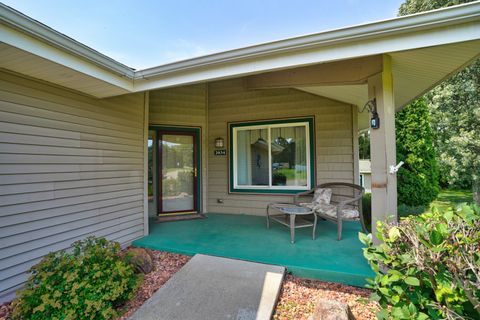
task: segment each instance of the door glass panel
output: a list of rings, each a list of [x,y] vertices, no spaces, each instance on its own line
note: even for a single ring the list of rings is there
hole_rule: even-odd
[[[194,178],[195,174],[194,157],[194,137],[190,135],[163,134],[161,138],[162,168],[162,212],[169,212],[190,211],[194,211]]]

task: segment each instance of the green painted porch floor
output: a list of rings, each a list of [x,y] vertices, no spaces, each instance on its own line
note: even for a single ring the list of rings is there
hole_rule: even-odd
[[[351,222],[344,223],[342,241],[336,241],[336,224],[326,221],[319,221],[317,227],[317,237],[315,241],[311,239],[312,228],[304,228],[296,229],[296,244],[290,244],[290,234],[288,228],[272,221],[270,229],[266,229],[265,218],[256,216],[220,214],[208,214],[208,218],[202,219],[161,223],[150,222],[150,234],[133,242],[135,246],[188,255],[192,256],[197,253],[251,261],[283,266],[294,275],[301,277],[342,283],[360,287],[366,285],[366,277],[373,277],[373,273],[362,254],[362,244],[358,241],[359,223]]]

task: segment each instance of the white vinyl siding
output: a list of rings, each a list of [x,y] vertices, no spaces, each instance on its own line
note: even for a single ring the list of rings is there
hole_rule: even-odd
[[[0,296],[25,282],[27,269],[40,260],[48,252],[68,248],[72,242],[93,234],[126,244],[144,235],[143,170],[144,93],[99,100],[62,88],[1,72],[0,81]]]

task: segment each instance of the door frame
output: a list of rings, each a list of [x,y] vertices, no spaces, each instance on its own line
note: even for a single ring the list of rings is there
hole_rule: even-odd
[[[202,132],[200,127],[175,126],[167,125],[149,125],[149,131],[155,131],[155,139],[154,144],[156,144],[156,148],[154,166],[156,169],[156,175],[153,177],[156,181],[156,209],[156,215],[159,216],[176,215],[198,213],[202,213],[202,160]],[[159,144],[159,133],[166,134],[179,134],[192,135],[194,138],[194,161],[197,171],[197,175],[194,179],[194,191],[196,194],[196,199],[194,199],[194,210],[174,212],[160,213],[160,210],[162,206],[161,187],[161,147]]]

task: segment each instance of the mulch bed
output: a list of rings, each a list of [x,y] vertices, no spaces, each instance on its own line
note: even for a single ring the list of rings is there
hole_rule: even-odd
[[[0,320],[4,320],[9,319],[9,316],[12,311],[11,308],[11,304],[9,303],[5,303],[0,305]]]
[[[285,320],[290,319],[307,320],[313,313],[315,306],[315,301],[319,298],[325,298],[347,303],[350,307],[357,320],[366,320],[375,319],[375,314],[378,310],[378,304],[368,301],[370,290],[334,283],[298,278],[291,275],[287,275],[284,281],[282,289],[273,319],[278,320]],[[116,320],[125,320],[132,314],[167,281],[190,260],[190,257],[183,255],[151,250],[154,260],[155,270],[150,273],[145,275],[144,281],[133,298],[121,309],[128,310]],[[6,320],[11,312],[9,303],[0,305],[0,320]]]
[[[314,313],[316,299],[321,298],[336,300],[348,304],[352,312],[357,320],[365,320],[376,319],[375,313],[379,310],[378,303],[368,301],[371,290],[335,283],[304,279],[295,277],[291,275],[287,275],[284,281],[273,319],[278,320],[284,320],[291,319],[306,320]]]
[[[144,281],[132,299],[127,304],[122,307],[122,309],[127,311],[120,317],[116,320],[124,320],[133,313],[169,279],[189,261],[190,257],[182,255],[152,250],[155,270],[144,276]],[[0,320],[7,320],[12,310],[11,311],[10,303],[5,303],[0,306]]]
[[[154,271],[151,272],[145,275],[143,283],[135,295],[124,307],[128,311],[116,320],[125,320],[132,314],[149,298],[166,282],[189,261],[191,257],[183,255],[159,251],[151,250],[154,258]]]

